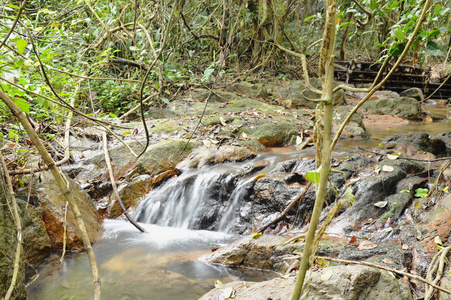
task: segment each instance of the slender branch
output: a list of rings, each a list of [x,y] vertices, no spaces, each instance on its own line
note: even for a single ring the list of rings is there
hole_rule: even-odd
[[[23,249],[22,242],[22,225],[20,216],[12,185],[4,159],[0,150],[0,172],[2,181],[6,183],[6,186],[8,190],[6,194],[6,198],[8,206],[12,214],[16,229],[17,233],[17,241],[16,245],[15,256],[13,266],[13,273],[10,285],[5,296],[4,295],[4,300],[9,300],[13,294],[19,274],[20,266],[20,261],[23,255],[22,250]]]
[[[9,108],[15,117],[19,120],[44,161],[50,170],[62,193],[62,194],[71,205],[78,227],[81,233],[82,238],[88,257],[90,263],[93,276],[94,292],[94,300],[101,300],[100,277],[95,256],[83,218],[73,195],[66,183],[65,179],[58,169],[53,159],[50,155],[34,130],[31,124],[28,120],[25,113],[20,110],[15,104],[4,92],[0,90],[0,98]]]
[[[124,214],[131,224],[135,226],[138,230],[144,233],[148,232],[143,228],[136,222],[132,219],[128,213],[126,208],[123,203],[121,199],[117,189],[117,185],[115,181],[114,172],[111,163],[111,161],[108,150],[108,143],[106,131],[102,133],[103,147],[105,160],[109,175],[113,190],[115,197],[124,213]]]
[[[13,23],[10,29],[3,40],[0,44],[0,49],[5,45],[10,36],[14,30],[16,26],[19,21],[19,19],[26,5],[27,1],[28,0],[24,0],[19,8],[19,10]]]
[[[283,212],[279,214],[276,218],[260,228],[255,232],[259,233],[263,233],[267,228],[283,219],[285,216],[294,206],[297,203],[303,198],[310,188],[312,183],[308,182],[301,194],[299,195],[289,203],[289,205],[285,208]]]

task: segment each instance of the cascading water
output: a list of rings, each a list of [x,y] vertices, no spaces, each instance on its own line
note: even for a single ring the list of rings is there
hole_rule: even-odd
[[[189,229],[204,229],[225,232],[243,232],[244,228],[238,228],[239,219],[246,214],[244,206],[251,201],[255,180],[255,176],[262,173],[266,174],[276,167],[279,163],[296,157],[296,153],[288,155],[264,155],[247,162],[225,163],[213,166],[209,166],[199,169],[191,169],[184,172],[179,176],[170,180],[147,195],[132,215],[138,222]]]

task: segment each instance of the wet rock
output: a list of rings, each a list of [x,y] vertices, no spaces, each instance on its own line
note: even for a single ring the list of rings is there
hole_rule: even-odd
[[[393,98],[374,100],[370,100],[363,104],[361,108],[364,113],[370,114],[393,115],[406,119],[413,120],[420,120],[424,117],[422,117],[421,103],[417,100],[413,98],[405,97],[399,98]]]
[[[121,184],[118,188],[118,193],[125,208],[128,209],[132,207],[136,207],[140,200],[142,200],[149,191],[154,183],[151,176],[147,174],[139,175],[133,178],[131,182],[127,182],[126,184]],[[120,205],[115,196],[111,196],[114,200],[110,206],[108,216],[110,218],[116,218],[122,215],[123,211]]]
[[[436,138],[431,138],[427,133],[423,132],[411,132],[413,133],[395,135],[384,139],[383,142],[387,144],[383,148],[390,148],[408,156],[413,156],[419,154],[416,152],[428,152],[434,155],[446,155],[449,149],[447,147],[446,143],[442,139]]]
[[[37,207],[33,205],[27,205],[25,201],[18,201],[19,204],[22,210],[26,208],[26,217],[23,224],[23,232],[24,246],[25,258],[29,261],[39,257],[43,255],[45,251],[51,248],[51,242],[46,229],[46,226],[43,220],[43,214],[42,210]]]
[[[347,125],[345,126],[344,130],[341,135],[341,137],[348,138],[362,138],[366,139],[368,137],[365,126],[363,123],[362,117],[360,113],[356,112],[351,118]],[[333,118],[333,131],[336,132],[339,128],[344,120],[352,109],[352,106],[340,106],[335,108]]]
[[[155,177],[164,172],[173,170],[178,163],[184,159],[198,144],[197,142],[185,140],[170,139],[150,146],[144,154],[137,160],[137,171],[141,174],[147,174],[153,177]]]
[[[82,182],[103,181],[109,181],[109,175],[106,166],[104,153],[101,146],[97,149],[90,148],[85,150],[79,160],[77,160],[77,164],[73,165],[64,166],[63,169],[66,173],[71,173],[75,175],[78,181]],[[113,169],[116,179],[123,177],[134,168],[137,160],[123,144],[120,143],[113,146],[109,149],[109,153],[111,160]],[[143,148],[143,144],[136,141],[127,143],[135,152]]]
[[[49,171],[41,172],[41,181],[36,188],[36,193],[39,200],[39,204],[42,209],[43,219],[48,235],[49,235],[52,247],[61,248],[63,240],[64,232],[63,224],[64,222],[64,211],[66,208],[66,200],[62,195],[58,185]],[[91,242],[95,242],[99,240],[103,233],[102,223],[100,218],[89,195],[77,185],[78,184],[65,175],[65,177],[70,187],[71,194],[73,195],[81,213],[90,238]],[[84,248],[80,233],[78,229],[77,223],[70,208],[68,208],[67,219],[67,249],[82,249]]]
[[[286,241],[286,238],[279,236],[263,235],[255,239],[250,236],[244,237],[224,247],[220,248],[214,252],[202,258],[201,260],[211,263],[216,263],[231,266],[239,266],[248,267],[271,270],[273,269],[273,265],[278,262],[277,257],[273,255],[274,253],[274,247]]]
[[[307,299],[314,300],[325,300],[329,299],[340,300],[357,300],[370,299],[393,300],[411,300],[412,296],[407,286],[398,282],[395,277],[385,271],[381,271],[375,268],[366,267],[358,266],[338,266],[325,268],[319,271],[313,272],[309,284]],[[229,283],[220,288],[215,288],[200,298],[202,300],[209,300],[218,299],[223,293],[225,288],[231,288],[235,293],[235,299],[274,299],[287,300],[291,298],[295,282],[295,277],[289,277],[288,279],[278,278],[272,280],[257,283],[240,281]]]
[[[435,243],[434,239],[437,235],[443,241],[448,241],[451,237],[451,221],[449,217],[451,214],[451,194],[448,193],[442,198],[433,210],[428,213],[427,218],[427,222],[416,227],[422,232],[422,238],[420,242],[423,247],[424,251],[430,254],[437,252],[436,241]]]
[[[183,161],[177,165],[177,168],[181,170],[191,168],[200,168],[206,165],[210,165],[215,164],[226,162],[243,161],[257,156],[258,151],[262,150],[263,146],[259,142],[255,141],[249,141],[247,146],[243,146],[225,145],[223,146],[219,145],[217,146],[214,144],[209,147],[200,147],[196,149]]]
[[[403,91],[399,94],[402,97],[408,97],[413,98],[419,101],[423,101],[424,100],[424,96],[422,90],[419,88],[414,87]]]
[[[398,183],[404,179],[409,174],[419,173],[425,169],[424,164],[420,162],[400,159],[395,160],[385,159],[377,166],[380,170],[379,174],[375,174],[371,175],[367,174],[352,185],[352,191],[355,196],[354,204],[335,220],[336,224],[344,223],[346,224],[363,221],[367,219],[377,219],[381,217],[384,219],[389,218],[391,213],[398,213],[403,210],[405,206],[398,207],[394,204],[397,200],[402,201],[397,196],[392,199],[387,197],[400,192],[397,188],[406,187],[407,183],[398,187]],[[375,205],[384,201],[386,205]],[[342,226],[336,225],[335,228],[342,228]],[[410,199],[404,199],[402,195],[403,201],[408,201]],[[391,203],[391,205],[386,204]]]

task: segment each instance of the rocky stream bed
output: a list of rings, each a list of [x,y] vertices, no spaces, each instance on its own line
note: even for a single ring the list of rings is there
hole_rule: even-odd
[[[147,112],[151,145],[140,158],[131,155],[129,149],[115,139],[110,141],[109,150],[121,200],[139,222],[201,230],[221,231],[242,237],[202,257],[201,261],[235,267],[255,268],[274,271],[286,276],[262,282],[234,281],[213,289],[199,299],[227,299],[231,290],[236,299],[289,299],[294,283],[297,259],[303,248],[302,235],[308,222],[314,202],[315,192],[314,185],[282,220],[266,229],[261,237],[253,238],[250,234],[277,217],[293,199],[307,188],[306,173],[315,169],[314,150],[311,146],[312,128],[315,121],[314,104],[301,95],[305,85],[302,81],[268,82],[237,83],[212,93],[204,90],[191,90],[165,107],[155,107]],[[352,118],[334,155],[332,165],[339,173],[332,173],[322,220],[336,203],[343,199],[348,199],[334,219],[319,244],[316,255],[339,260],[318,259],[313,267],[307,299],[423,299],[426,285],[416,279],[360,264],[344,264],[346,260],[367,262],[425,277],[432,258],[439,248],[447,247],[451,238],[451,169],[448,159],[451,155],[450,109],[441,100],[424,106],[421,90],[414,89],[401,96],[393,92],[380,91]],[[101,144],[101,130],[95,127],[77,126],[71,132],[72,163],[62,166],[73,193],[79,194],[79,202],[92,242],[100,241],[103,232],[102,220],[106,218],[121,218],[123,213],[112,192]],[[41,172],[32,177],[32,190],[18,190],[17,197],[27,213],[24,247],[30,261],[62,247],[65,203],[48,172]],[[113,130],[138,154],[145,143],[143,125],[132,120]],[[369,139],[367,127],[399,128],[419,123],[425,128],[435,128],[430,132],[412,132],[388,136],[381,140]],[[335,96],[334,131],[361,95],[341,93]],[[72,216],[69,212],[67,248],[79,251],[83,246]],[[451,290],[451,276],[447,271],[439,284],[446,289]],[[192,133],[202,115],[207,97],[209,102],[198,130]],[[451,295],[441,292],[435,294],[436,299],[451,299]],[[29,168],[38,165],[38,160],[30,160]]]

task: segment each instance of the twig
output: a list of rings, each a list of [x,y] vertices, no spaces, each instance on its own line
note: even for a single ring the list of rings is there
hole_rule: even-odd
[[[442,278],[445,265],[445,263],[446,257],[451,250],[451,246],[449,246],[445,248],[440,250],[434,257],[429,268],[428,273],[426,279],[431,280],[433,275],[434,272],[435,274],[435,278],[433,281],[434,284],[437,284]],[[426,290],[424,299],[427,300],[431,299],[433,295],[434,291],[434,289],[430,287],[427,287]]]
[[[64,257],[66,252],[67,234],[67,212],[69,204],[67,200],[64,209],[64,214],[63,231],[63,241],[62,254],[60,260],[61,263],[64,259]]]
[[[117,200],[124,213],[124,214],[131,224],[132,224],[140,231],[144,233],[148,232],[143,228],[131,218],[126,209],[122,201],[118,192],[116,183],[115,181],[113,169],[111,164],[111,160],[108,151],[107,136],[106,132],[103,132],[102,135],[105,160],[107,167],[110,179],[116,200]]]
[[[451,290],[446,289],[435,284],[434,283],[427,280],[420,276],[414,275],[407,272],[401,271],[396,269],[390,268],[373,263],[362,261],[355,261],[339,259],[330,257],[320,256],[316,256],[316,259],[323,259],[334,262],[348,264],[362,265],[377,268],[404,276],[420,281],[439,290],[448,294],[451,294]]]
[[[451,294],[451,290],[448,290],[437,285],[427,280],[420,276],[414,275],[407,272],[402,271],[395,269],[368,262],[362,261],[355,261],[339,259],[330,257],[322,256],[315,256],[315,259],[323,259],[329,261],[346,264],[350,264],[367,266],[376,268],[395,273],[404,276],[408,277],[412,279],[420,281],[439,290],[448,294]],[[286,257],[282,260],[298,260],[302,255],[294,255],[296,256]]]
[[[283,212],[279,214],[276,218],[260,228],[255,232],[259,233],[263,233],[267,228],[283,219],[288,212],[293,208],[295,204],[299,201],[305,196],[312,184],[311,182],[308,182],[301,194],[291,201],[289,205],[285,208]]]
[[[24,0],[21,5],[14,21],[10,29],[3,40],[0,44],[0,49],[5,45],[11,34],[14,30],[16,26],[19,21],[19,19],[26,5],[27,1],[28,0]]]
[[[49,168],[64,198],[69,201],[77,223],[89,260],[93,277],[94,291],[94,300],[101,300],[101,292],[99,271],[90,239],[84,221],[73,194],[65,184],[66,181],[59,169],[56,166],[54,161],[41,141],[28,120],[25,113],[19,109],[11,99],[4,92],[0,90],[0,98],[8,107],[16,118],[19,120],[44,161]]]
[[[0,151],[0,167],[1,181],[5,183],[6,187],[8,190],[5,194],[5,199],[10,210],[14,221],[17,233],[17,241],[16,245],[15,256],[13,266],[13,273],[10,285],[5,296],[4,295],[4,300],[9,300],[13,293],[16,286],[17,279],[19,274],[20,264],[21,257],[23,256],[22,249],[23,249],[22,242],[22,224],[13,190],[12,185],[5,162]]]

